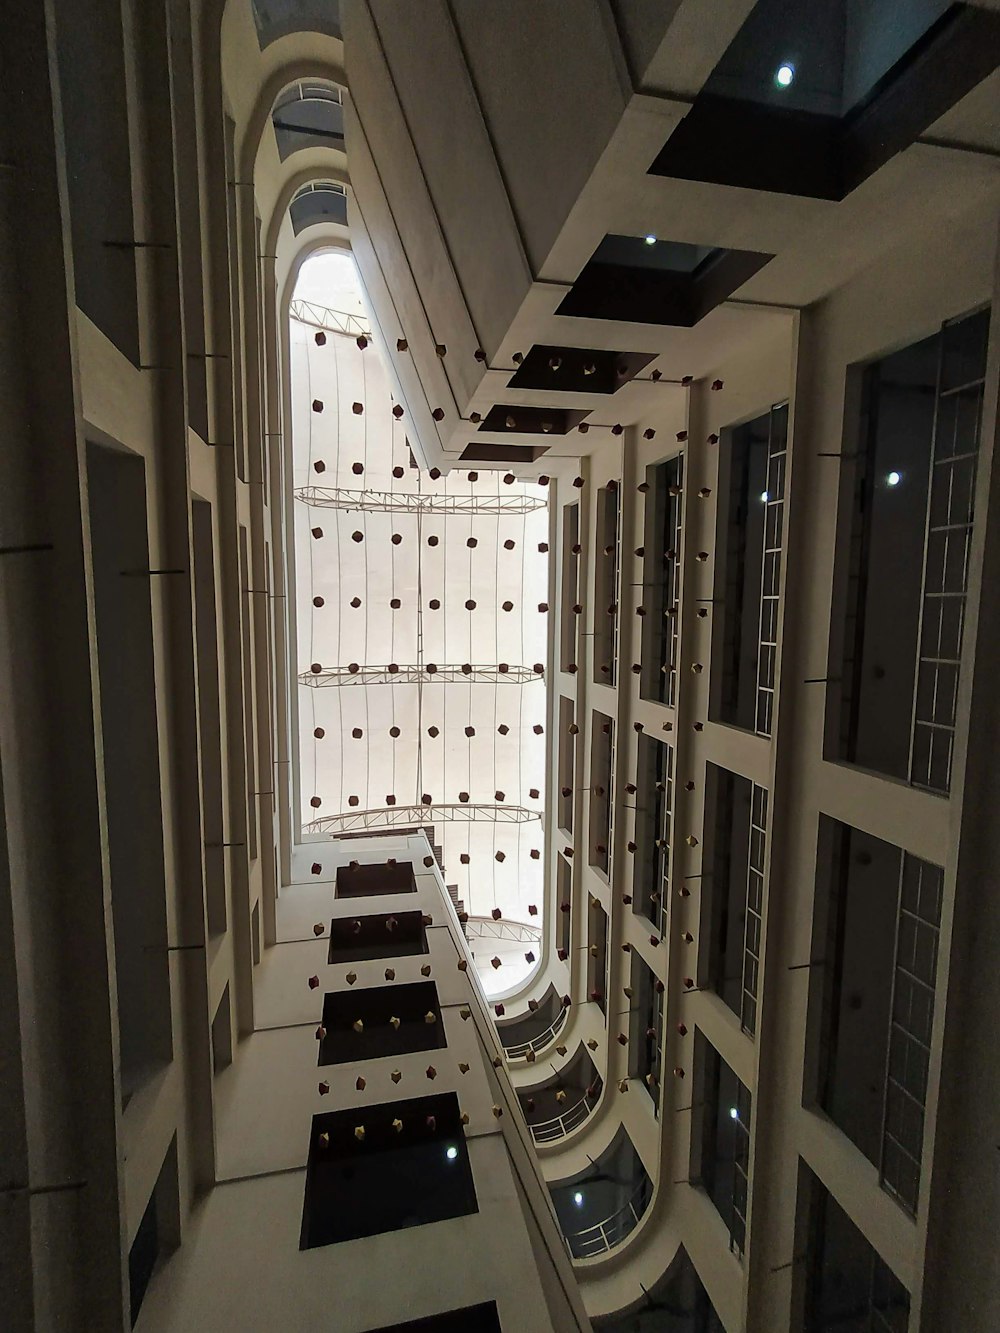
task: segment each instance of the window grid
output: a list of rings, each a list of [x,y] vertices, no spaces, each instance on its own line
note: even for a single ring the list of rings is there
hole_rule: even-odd
[[[659,1117],[663,1039],[664,995],[651,971],[637,954],[633,953],[632,985],[637,993],[638,1024],[632,1025],[635,1037],[636,1062],[629,1075],[642,1078],[652,1099],[654,1116]],[[637,969],[641,969],[641,979],[637,980]]]
[[[666,932],[669,886],[673,797],[673,747],[650,737],[642,736],[639,742],[640,758],[639,769],[640,787],[637,795],[636,850],[633,860],[633,910],[644,915],[659,928],[662,935]],[[647,757],[647,746],[654,746],[650,763]]]
[[[575,724],[575,706],[573,700],[560,695],[558,708],[559,730],[557,755],[558,761],[557,779],[559,788],[557,807],[557,821],[560,828],[572,835],[574,818],[576,739],[569,729]]]
[[[681,571],[683,454],[645,469],[647,492],[644,534],[644,571],[653,577],[643,580],[641,600],[647,610],[642,625],[642,672],[640,682],[640,697],[675,707],[677,682],[679,611],[681,591]]]
[[[893,986],[884,1094],[880,1183],[912,1216],[916,1215],[920,1178],[925,1108],[932,1028],[943,880],[943,870],[904,852],[901,864]]]
[[[950,790],[959,679],[974,512],[974,495],[984,391],[984,375],[950,386],[948,366],[975,316],[945,323],[940,341],[937,398],[934,422],[925,540],[916,677],[910,748],[910,784],[943,794]]]
[[[667,696],[663,701],[672,706],[677,703],[677,656],[680,640],[680,547],[684,516],[681,492],[684,482],[684,457],[677,456],[673,470],[672,484],[667,511],[668,530],[672,538],[668,550],[673,552],[669,572],[669,606],[666,611],[669,627],[668,641],[664,646],[667,657],[660,669],[667,683]]]
[[[780,567],[783,533],[785,474],[787,446],[787,404],[772,409],[770,414],[765,496],[764,547],[762,568],[758,644],[755,729],[757,734],[770,736],[772,730],[780,587]]]
[[[910,1297],[905,1287],[840,1208],[815,1176],[807,1169],[812,1184],[807,1261],[809,1265],[806,1328],[849,1328],[867,1333],[907,1333],[909,1326]],[[830,1255],[831,1209],[842,1218],[859,1243],[857,1259],[857,1283],[844,1284],[843,1256]],[[837,1308],[833,1310],[823,1308],[832,1294]]]
[[[562,616],[560,644],[562,669],[565,670],[576,661],[578,636],[578,617],[571,609],[579,603],[579,566],[580,562],[579,543],[579,504],[573,504],[563,507],[562,542]]]
[[[750,1091],[737,1079],[736,1108],[737,1114],[733,1121],[734,1136],[733,1145],[733,1188],[731,1212],[729,1225],[730,1237],[730,1249],[742,1259],[744,1254],[749,1191],[750,1132],[752,1107]]]
[[[598,900],[591,895],[590,901],[588,964],[588,998],[595,1002],[603,1015],[607,1018],[607,964],[608,917]]]
[[[758,979],[762,922],[768,793],[766,789],[755,784],[752,789],[748,862],[741,1011],[741,1026],[750,1036],[754,1036],[756,1028]]]
[[[605,714],[595,711],[592,716],[591,731],[590,804],[589,837],[589,863],[610,879],[612,856],[615,747],[615,722]]]
[[[906,1333],[909,1321],[909,1295],[894,1274],[873,1250],[872,1257],[868,1333]]]
[[[594,618],[594,655],[593,672],[595,682],[612,686],[616,685],[619,632],[620,526],[620,499],[617,483],[612,483],[598,491],[596,569]]]

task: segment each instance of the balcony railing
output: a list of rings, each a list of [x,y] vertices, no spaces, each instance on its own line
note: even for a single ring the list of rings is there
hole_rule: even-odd
[[[568,1010],[561,1007],[548,1027],[538,1034],[526,1041],[509,1045],[503,1041],[503,1029],[500,1029],[501,1040],[508,1060],[523,1058],[530,1051],[539,1052],[551,1043],[565,1024]]]
[[[648,1176],[644,1176],[642,1181],[625,1206],[604,1220],[579,1232],[564,1236],[571,1256],[575,1259],[591,1258],[615,1248],[622,1243],[638,1224],[644,1214],[652,1196],[652,1183]]]
[[[590,1096],[585,1093],[583,1097],[566,1111],[556,1117],[529,1125],[529,1129],[535,1144],[542,1144],[557,1141],[582,1124],[589,1116],[600,1094],[601,1083],[598,1079],[594,1095]]]

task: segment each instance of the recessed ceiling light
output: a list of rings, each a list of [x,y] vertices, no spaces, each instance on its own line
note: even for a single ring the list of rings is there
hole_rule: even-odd
[[[769,501],[769,492],[765,490],[760,494],[760,500],[765,503]]]
[[[888,472],[886,479],[887,484],[894,487],[900,483],[901,479],[901,474],[896,470]]]
[[[576,1206],[582,1206],[584,1199],[582,1192],[576,1191],[573,1196],[573,1201]]]
[[[738,1107],[730,1107],[730,1118],[734,1119],[734,1120],[738,1119]]]
[[[786,88],[791,85],[795,76],[795,69],[791,64],[783,63],[777,70],[775,76],[775,82],[779,87]]]
[[[446,1148],[446,1156],[448,1160],[452,1161],[458,1158],[458,1151],[457,1146],[451,1145]]]
[[[657,240],[656,236],[652,234],[646,234],[644,238],[646,244],[651,245],[655,244]]]

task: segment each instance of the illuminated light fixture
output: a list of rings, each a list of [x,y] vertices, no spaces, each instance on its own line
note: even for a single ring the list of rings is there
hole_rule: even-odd
[[[584,1195],[578,1191],[573,1194],[573,1201],[576,1206],[581,1207],[584,1201]]]
[[[458,1151],[457,1147],[453,1145],[449,1145],[446,1150],[446,1156],[447,1160],[452,1161],[456,1160],[458,1156]]]
[[[646,245],[653,245],[657,242],[657,237],[652,234],[645,234],[644,240]]]
[[[795,70],[793,65],[786,63],[782,63],[778,68],[775,74],[775,82],[778,87],[785,88],[789,87],[793,82],[795,75]]]
[[[760,500],[766,504],[769,500],[769,492],[765,490],[760,495]]]
[[[731,1119],[736,1120],[739,1118],[738,1110],[737,1107],[731,1107],[729,1113]]]
[[[886,479],[887,484],[892,487],[897,486],[900,482],[902,478],[900,473],[896,470],[888,472]]]

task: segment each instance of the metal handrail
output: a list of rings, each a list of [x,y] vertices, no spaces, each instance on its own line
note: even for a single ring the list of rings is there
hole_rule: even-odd
[[[548,1120],[535,1123],[528,1126],[534,1142],[540,1144],[556,1141],[564,1136],[583,1123],[589,1116],[600,1094],[602,1083],[598,1079],[595,1094],[591,1097],[585,1093],[583,1097],[565,1112]]]
[[[644,1214],[652,1196],[652,1182],[646,1175],[624,1207],[602,1221],[582,1231],[563,1236],[573,1259],[586,1259],[608,1251],[622,1243],[638,1224]]]
[[[503,1029],[497,1029],[508,1060],[522,1058],[530,1051],[539,1052],[553,1040],[565,1024],[568,1010],[561,1006],[550,1026],[540,1033],[526,1041],[508,1046],[503,1039]]]

